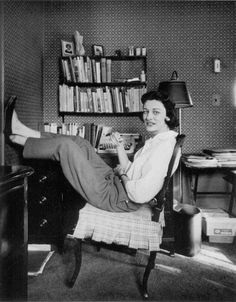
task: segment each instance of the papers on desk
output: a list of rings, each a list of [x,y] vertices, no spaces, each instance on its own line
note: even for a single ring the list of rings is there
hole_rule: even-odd
[[[204,149],[203,151],[204,153],[214,157],[218,162],[218,166],[221,167],[236,167],[236,149],[232,148],[228,149]]]
[[[204,154],[191,154],[187,155],[183,155],[183,159],[186,165],[188,165],[192,167],[216,167],[218,166],[218,162],[217,159],[211,156]]]

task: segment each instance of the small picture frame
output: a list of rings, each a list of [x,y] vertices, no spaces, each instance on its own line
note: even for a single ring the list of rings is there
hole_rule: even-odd
[[[92,47],[94,57],[95,56],[104,56],[104,47],[101,45],[93,45]]]
[[[75,54],[74,50],[74,46],[73,42],[69,42],[64,40],[61,40],[62,52],[62,56],[71,56]]]

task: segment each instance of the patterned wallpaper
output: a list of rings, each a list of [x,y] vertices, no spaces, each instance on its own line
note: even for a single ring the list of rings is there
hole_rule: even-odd
[[[173,71],[177,70],[180,80],[186,81],[194,103],[194,107],[182,110],[182,130],[187,136],[183,152],[199,152],[202,148],[232,146],[236,121],[236,105],[233,106],[233,86],[235,79],[235,58],[234,54],[235,20],[235,6],[234,2],[220,1],[180,2],[166,1],[102,1],[34,1],[30,2],[20,1],[5,1],[4,6],[4,29],[5,37],[4,41],[5,57],[5,100],[12,94],[18,95],[17,110],[22,121],[31,127],[37,128],[42,116],[42,109],[44,113],[44,121],[61,123],[61,119],[58,115],[58,94],[59,72],[58,63],[61,52],[61,39],[72,40],[73,32],[77,30],[83,35],[86,54],[91,54],[91,44],[102,44],[107,55],[114,54],[115,50],[120,49],[125,53],[129,45],[147,47],[148,69],[148,89],[156,89],[160,81],[169,79]],[[144,135],[142,124],[138,117],[117,117],[69,116],[66,121],[86,122],[104,123],[119,131],[134,132],[139,132]],[[221,59],[222,72],[218,74],[213,73],[213,59],[217,57]],[[212,106],[212,96],[216,92],[221,96],[221,105],[217,107]],[[14,160],[15,153],[8,146],[6,151],[8,159]]]
[[[16,2],[6,2],[4,6],[4,59],[5,64],[4,81],[4,90],[5,101],[12,95],[16,95],[18,99],[16,105],[16,109],[20,119],[30,127],[37,128],[39,122],[42,122],[43,113],[42,94],[42,67],[43,29],[42,24],[43,8],[41,4],[37,3],[30,5],[25,2]],[[21,149],[5,145],[5,160],[6,164],[18,163],[20,159]]]
[[[147,47],[148,69],[148,89],[156,89],[160,81],[170,79],[171,75],[174,70],[178,71],[179,79],[186,82],[192,96],[194,107],[182,110],[182,132],[188,135],[183,152],[197,152],[207,147],[224,147],[233,145],[233,128],[235,106],[233,108],[234,60],[234,21],[235,7],[233,2],[197,2],[193,1],[187,2],[137,1],[77,1],[59,2],[53,1],[45,3],[44,57],[43,82],[44,92],[44,121],[61,123],[61,119],[58,115],[58,62],[61,52],[60,43],[61,39],[72,41],[73,32],[77,29],[84,38],[84,45],[87,55],[91,54],[91,44],[103,45],[107,55],[111,55],[119,48],[124,54],[130,45]],[[82,124],[86,121],[111,125],[118,131],[137,132],[143,133],[142,123],[138,117],[97,117],[71,116],[66,118],[66,121],[76,121]],[[221,58],[222,73],[217,74],[213,72],[213,58]],[[221,98],[221,103],[219,107],[212,105],[212,97],[216,92]]]

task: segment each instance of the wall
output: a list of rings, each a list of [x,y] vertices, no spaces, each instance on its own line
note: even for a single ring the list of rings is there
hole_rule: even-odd
[[[57,2],[53,1],[45,4],[45,49],[44,72],[44,121],[62,121],[58,118],[57,105],[58,73],[58,59],[61,53],[60,44],[61,39],[72,41],[72,35],[76,29],[83,35],[86,53],[91,54],[91,44],[100,44],[104,46],[106,54],[113,54],[116,49],[126,50],[129,45],[139,46],[146,45],[148,52],[148,89],[156,89],[160,81],[170,79],[172,72],[177,69],[180,80],[186,81],[194,103],[194,107],[182,110],[182,131],[188,136],[183,151],[188,152],[198,152],[207,147],[225,147],[233,144],[233,94],[234,72],[234,17],[235,7],[233,2],[201,2],[192,1],[188,2],[136,1],[88,1]],[[82,117],[68,118],[67,121],[79,121],[82,125],[86,120],[113,125],[116,130],[138,131],[142,133],[142,124],[138,118],[131,119],[123,117],[115,118],[96,117]],[[220,57],[222,64],[222,72],[218,74],[213,73],[213,61],[214,57]],[[221,95],[221,105],[217,107],[212,106],[212,96],[215,92]]]
[[[42,122],[43,111],[42,96],[43,86],[42,82],[43,40],[43,8],[42,3],[13,2],[4,2],[4,102],[8,99],[10,95],[16,95],[18,98],[16,109],[20,119],[30,127],[37,128],[39,122]],[[19,163],[21,154],[20,149],[6,145],[5,148],[5,164]]]
[[[148,89],[156,89],[160,81],[170,79],[172,72],[176,69],[180,80],[186,81],[195,107],[182,110],[182,132],[188,135],[183,149],[183,153],[200,152],[204,148],[222,148],[234,145],[234,136],[235,110],[233,94],[233,87],[235,79],[234,66],[234,46],[235,6],[233,2],[195,1],[182,2],[170,1],[99,1],[57,2],[53,1],[45,5],[45,49],[44,72],[44,121],[59,122],[57,102],[58,76],[59,71],[58,60],[61,53],[60,43],[61,39],[72,41],[74,31],[78,30],[83,37],[86,54],[90,55],[92,44],[104,45],[106,55],[112,55],[116,49],[121,49],[124,54],[130,45],[147,47],[148,59]],[[139,132],[144,135],[142,124],[138,117],[132,119],[132,123],[129,117],[92,117],[77,116],[66,118],[66,122],[71,121],[78,122],[82,125],[85,121],[108,124],[118,131]],[[217,178],[202,177],[198,189],[203,191],[205,186],[209,190],[225,190],[227,185],[219,174]],[[222,206],[227,208],[228,198],[217,195],[199,197],[199,205],[207,201],[210,206]],[[220,58],[221,62],[222,72],[218,74],[213,73],[213,58]],[[221,98],[221,104],[217,107],[212,105],[212,97],[216,92]],[[191,202],[192,198],[185,186],[184,202]]]

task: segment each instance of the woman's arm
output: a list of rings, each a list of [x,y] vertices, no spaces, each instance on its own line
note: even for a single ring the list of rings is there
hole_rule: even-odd
[[[111,134],[111,140],[115,145],[116,146],[119,163],[123,170],[125,170],[129,164],[130,162],[126,152],[124,148],[123,141],[123,140],[118,132],[115,132]]]

